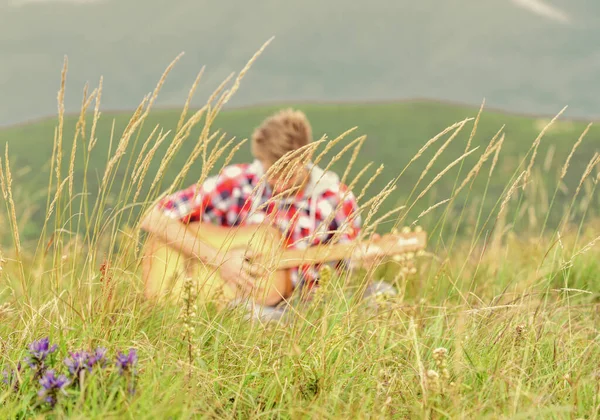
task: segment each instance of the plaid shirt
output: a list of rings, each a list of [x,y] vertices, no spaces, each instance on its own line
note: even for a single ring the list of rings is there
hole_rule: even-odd
[[[316,166],[311,168],[310,180],[307,187],[293,197],[272,200],[272,190],[269,185],[261,180],[264,171],[259,161],[255,160],[252,164],[236,164],[225,167],[220,174],[210,177],[201,185],[194,184],[166,197],[160,201],[159,206],[168,216],[186,223],[197,221],[230,227],[241,225],[257,224],[268,218],[281,232],[288,248],[303,249],[313,245],[330,243],[335,233],[337,243],[344,243],[354,240],[359,234],[361,227],[361,219],[354,195],[339,181],[338,177],[330,172],[324,172]],[[318,281],[318,271],[320,264],[290,269],[293,287],[302,286],[312,288]]]

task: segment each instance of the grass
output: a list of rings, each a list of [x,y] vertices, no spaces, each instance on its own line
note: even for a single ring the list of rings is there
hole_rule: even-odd
[[[403,207],[391,215],[384,230],[416,221],[407,210],[420,200],[436,206],[433,189],[449,178],[442,203],[420,221],[430,237],[427,253],[413,260],[418,273],[408,274],[403,261],[390,260],[368,273],[363,271],[327,276],[312,302],[296,302],[292,316],[283,323],[248,322],[240,308],[222,311],[194,299],[192,286],[181,305],[158,305],[144,299],[140,282],[140,250],[143,243],[132,208],[147,209],[160,193],[179,184],[172,174],[185,165],[172,159],[193,124],[198,124],[195,161],[186,166],[206,170],[187,174],[197,179],[216,169],[239,144],[215,133],[219,108],[235,90],[238,82],[216,94],[201,116],[191,111],[150,135],[143,131],[150,123],[151,96],[133,115],[124,130],[115,130],[108,146],[93,112],[89,124],[83,112],[76,141],[66,142],[70,132],[60,112],[56,129],[38,240],[21,242],[21,232],[28,223],[28,203],[16,182],[20,166],[11,158],[19,145],[10,140],[0,177],[5,210],[1,215],[6,246],[1,247],[0,365],[7,373],[26,357],[28,344],[45,336],[58,347],[47,363],[68,376],[64,360],[70,351],[107,347],[108,366],[85,375],[57,396],[57,406],[37,405],[40,386],[27,366],[21,371],[19,392],[0,383],[0,417],[30,418],[40,414],[73,418],[192,418],[196,417],[375,418],[598,418],[600,407],[598,324],[599,225],[597,206],[598,159],[586,151],[589,166],[577,164],[588,138],[583,140],[566,171],[575,184],[568,188],[560,182],[563,161],[553,171],[540,147],[559,132],[549,129],[539,143],[533,139],[523,148],[495,129],[483,140],[485,111],[466,122],[460,111],[457,125],[424,149],[430,136],[425,136],[405,163],[395,168],[401,184],[410,167],[414,176]],[[367,279],[383,278],[397,286],[398,296],[364,300],[356,293]],[[115,355],[132,347],[137,351],[136,375],[119,376]],[[397,192],[382,187],[365,209],[366,233],[375,228],[376,217],[368,213]],[[559,136],[554,160],[566,159],[581,132]],[[361,137],[343,156],[336,147],[325,163],[337,158],[348,165]],[[168,129],[174,130],[166,150],[154,147]],[[106,157],[93,186],[95,152]],[[502,171],[503,153],[516,160],[510,173]],[[561,214],[553,229],[543,222],[552,211]],[[150,172],[147,157],[155,153],[156,172]],[[365,169],[364,161],[355,161],[354,175]],[[128,379],[135,378],[135,393],[130,393]],[[338,144],[353,145],[347,134]],[[362,176],[374,177],[376,164]],[[511,155],[512,146],[526,152]],[[142,193],[140,178],[149,186]],[[444,167],[437,167],[443,157],[447,159]]]
[[[298,105],[308,116],[313,126],[315,140],[325,137],[334,138],[352,128],[357,128],[331,149],[324,160],[328,162],[353,140],[363,135],[367,135],[349,175],[350,180],[371,162],[370,175],[380,165],[384,165],[381,173],[372,181],[366,174],[356,182],[358,192],[371,181],[364,198],[372,198],[399,175],[425,142],[456,122],[475,117],[479,109],[426,102],[407,102],[382,104]],[[475,177],[472,189],[477,192],[488,188],[482,212],[491,212],[506,183],[530,152],[531,145],[549,120],[541,118],[517,116],[485,110],[481,116],[472,144],[477,150],[436,182],[429,193],[417,202],[412,202],[438,173],[463,154],[473,127],[473,120],[469,121],[438,157],[417,186],[425,165],[410,165],[404,170],[393,195],[381,204],[377,217],[401,205],[413,205],[409,217],[413,219],[432,205],[449,198],[457,178],[462,183],[462,178],[477,162],[491,140],[501,128],[504,139],[494,178]],[[47,186],[52,160],[56,119],[48,119],[34,123],[0,130],[0,147],[8,143],[15,180],[13,188],[16,202],[26,212],[20,216],[24,240],[37,240],[46,214]],[[162,185],[169,185],[175,180],[202,136],[204,118],[192,127],[188,136],[178,146],[160,177],[160,184],[150,191],[150,187],[161,166],[161,158],[173,142],[181,110],[151,110],[125,148],[123,160],[114,167],[114,182],[130,183],[133,163],[152,148],[158,138],[165,135],[146,168],[138,200],[155,195]],[[544,135],[537,151],[538,164],[532,170],[539,171],[542,183],[535,186],[540,191],[558,189],[552,211],[548,214],[550,226],[556,227],[589,159],[597,149],[600,133],[595,125],[591,127],[571,159],[571,170],[559,181],[561,169],[574,143],[586,129],[586,123],[559,119]],[[96,142],[92,153],[86,154],[95,104],[93,100],[85,117],[86,137],[79,134],[72,182],[76,191],[88,190],[88,205],[93,206],[100,195],[101,181],[109,160],[130,121],[131,114],[102,112],[95,128]],[[211,132],[235,144],[248,138],[253,130],[265,117],[280,107],[273,106],[220,111],[211,124]],[[61,172],[70,171],[71,152],[80,115],[65,116],[62,125],[64,158],[61,163]],[[202,172],[202,163],[197,161],[178,185],[186,185],[196,181]],[[246,142],[232,157],[232,162],[242,162],[252,158]],[[344,174],[351,150],[330,166],[334,171]],[[446,208],[439,208],[423,218],[422,224],[432,224],[443,216]],[[418,162],[431,161],[440,147],[436,144],[424,152]],[[460,208],[473,198],[463,192],[454,198],[455,208]],[[122,207],[127,203],[118,201],[119,189],[107,191],[115,205]],[[221,167],[228,156],[228,151],[218,158],[210,173]],[[540,206],[549,207],[552,196],[539,195]],[[83,198],[76,195],[72,204],[77,208]],[[145,150],[144,143],[151,133],[155,133]],[[453,133],[449,132],[437,142],[445,142]],[[391,221],[380,225],[387,230]],[[488,170],[493,156],[484,165]],[[206,150],[213,149],[216,138]]]

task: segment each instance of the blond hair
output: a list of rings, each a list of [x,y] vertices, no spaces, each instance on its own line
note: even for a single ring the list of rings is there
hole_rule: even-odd
[[[252,136],[251,148],[253,156],[262,161],[273,164],[287,153],[295,150],[308,144],[312,141],[312,130],[310,125],[306,116],[302,111],[290,109],[285,109],[265,119],[261,125],[256,128]]]

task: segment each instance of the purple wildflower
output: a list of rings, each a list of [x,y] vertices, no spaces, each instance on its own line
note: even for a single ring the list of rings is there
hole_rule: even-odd
[[[42,387],[42,389],[38,392],[38,396],[41,398],[47,403],[54,407],[57,401],[57,396],[59,392],[65,393],[64,389],[69,382],[69,381],[65,375],[61,375],[57,377],[54,370],[48,370],[43,377],[39,381]]]
[[[79,377],[81,372],[85,369],[91,372],[91,368],[88,364],[89,357],[90,357],[88,353],[84,351],[78,351],[76,352],[69,352],[70,356],[69,358],[64,359],[64,363],[67,367],[70,374],[74,377]]]
[[[119,374],[125,377],[128,383],[128,390],[131,395],[135,394],[136,380],[136,372],[135,368],[137,364],[138,358],[137,351],[131,347],[128,354],[126,354],[119,352],[116,358],[116,364],[119,369]]]
[[[135,371],[134,369],[137,363],[138,357],[136,350],[134,348],[130,349],[128,354],[124,354],[119,352],[116,359],[116,364],[119,369],[119,374],[122,375],[125,373],[133,372],[135,375]]]
[[[105,348],[99,347],[91,354],[90,354],[87,362],[89,367],[92,368],[96,365],[101,366],[99,367],[103,368],[105,367],[107,363],[106,357],[107,349]]]
[[[36,371],[35,377],[38,378],[42,376],[45,369],[45,361],[48,356],[57,350],[57,344],[50,346],[48,337],[35,341],[29,345],[29,356],[25,358],[25,362],[30,366],[30,368]]]
[[[21,362],[18,362],[16,371],[16,373],[14,369],[10,369],[9,371],[5,370],[2,373],[3,378],[1,382],[10,387],[12,385],[14,392],[18,391],[20,385],[19,380],[18,373],[20,373],[22,368]]]

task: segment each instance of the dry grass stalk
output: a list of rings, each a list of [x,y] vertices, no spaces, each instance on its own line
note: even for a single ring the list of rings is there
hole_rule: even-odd
[[[151,161],[159,147],[165,139],[170,133],[170,130],[163,135],[161,130],[157,141],[153,147],[148,153],[141,164],[139,173],[138,173],[136,178],[133,179],[134,184],[138,179],[138,186],[135,194],[134,195],[133,202],[137,202],[136,201],[141,191],[141,188]]]
[[[268,169],[253,189],[250,195],[255,195],[259,190],[270,174],[275,173],[283,168],[285,164],[294,161],[301,161],[314,152],[317,146],[325,141],[326,137],[325,136],[317,141],[312,142],[294,151],[290,152],[285,155]],[[264,210],[268,205],[276,200],[281,194],[271,198],[257,207],[256,211]],[[290,175],[288,174],[286,178]]]
[[[254,63],[275,37],[271,37],[268,41],[264,43],[258,51],[253,55],[240,72],[234,81],[232,88],[224,92],[213,110],[209,105],[206,120],[201,137],[204,138],[208,138],[208,133],[211,126],[220,110],[231,98],[239,88],[241,81]],[[228,77],[221,85],[217,91],[209,98],[208,103],[210,104],[222,89],[231,77]],[[206,164],[207,159],[206,156],[206,149],[204,149],[203,158],[203,164]]]
[[[584,182],[591,173],[595,166],[599,164],[600,162],[600,155],[597,151],[588,164],[583,174],[575,193],[574,198],[578,195]]]
[[[576,253],[565,263],[563,265],[561,269],[564,269],[570,267],[573,263],[575,259],[576,258],[581,255],[584,254],[594,247],[597,242],[600,241],[600,236],[598,236],[587,244],[580,250]]]
[[[62,152],[62,144],[64,121],[64,98],[65,92],[66,78],[68,66],[68,60],[66,56],[64,58],[63,68],[61,74],[61,83],[57,98],[58,104],[58,121],[57,146],[57,163],[55,168],[56,172],[56,178],[58,184],[60,182],[61,174]]]
[[[314,158],[314,164],[317,165],[332,148],[343,139],[347,137],[349,134],[358,128],[355,126],[339,135],[339,136],[329,142],[324,149],[319,155]],[[325,134],[321,139],[322,143],[328,138]]]
[[[453,125],[448,127],[427,142],[417,153],[409,162],[407,165],[408,166],[418,159],[427,149],[444,135],[458,127],[463,126],[469,121],[474,118],[468,118],[460,122],[454,123]]]
[[[109,176],[114,166],[122,157],[125,153],[129,143],[129,141],[134,132],[140,125],[143,121],[142,116],[142,111],[144,106],[148,100],[148,97],[145,97],[141,104],[138,107],[130,120],[128,125],[124,131],[124,133],[121,138],[114,154],[111,158],[106,166],[102,183],[102,190],[110,180]]]
[[[205,70],[205,66],[203,66],[197,76],[189,92],[184,105],[181,116],[176,129],[176,132],[179,132],[183,124],[188,111],[191,100],[195,92]]]
[[[233,137],[223,146],[216,149],[211,155],[209,160],[207,164],[211,169],[216,163],[216,162],[231,145],[236,139]],[[228,157],[229,161],[232,158],[231,154],[238,150],[241,144],[245,143],[247,139],[245,139],[233,148]],[[217,147],[225,137],[227,133],[223,133],[217,141]],[[210,137],[212,138],[217,136],[218,132],[216,132]],[[185,167],[187,172],[191,166],[191,162],[190,165]],[[224,164],[227,165],[227,163]]]
[[[2,187],[3,195],[9,205],[9,213],[11,220],[13,238],[18,261],[22,261],[20,256],[22,255],[20,238],[17,221],[15,204],[13,199],[12,190],[12,174],[10,168],[8,153],[8,141],[5,145],[5,168],[4,172],[0,172],[0,184]]]
[[[348,164],[341,179],[341,184],[346,184],[346,179],[349,175],[351,168],[353,167],[356,160],[359,152],[364,144],[364,140],[366,140],[366,136],[363,136],[358,144],[355,148]]]
[[[74,176],[75,160],[77,148],[77,144],[80,133],[83,138],[85,137],[85,114],[95,94],[94,91],[88,99],[88,84],[86,84],[84,88],[82,104],[79,118],[76,124],[75,133],[71,153],[69,167],[69,198],[71,199],[73,195],[73,184]]]
[[[8,189],[6,184],[2,162],[2,160],[0,157],[0,188],[2,192],[4,200],[8,200]]]
[[[175,65],[185,53],[182,52],[169,64],[163,73],[156,86],[150,99],[143,119],[147,116],[155,101],[168,75],[172,70]]]
[[[466,120],[461,123],[455,131],[449,138],[438,150],[433,157],[428,163],[425,168],[422,172],[421,175],[417,181],[416,185],[418,185],[423,179],[434,164],[437,159],[445,150],[449,145],[456,137],[460,132],[466,123]],[[477,149],[472,149],[475,150]]]
[[[407,206],[403,205],[401,205],[387,212],[383,215],[371,223],[371,229],[368,229],[374,231],[375,231],[377,226],[383,222],[386,218],[391,216],[392,215],[399,212],[405,208]]]
[[[565,177],[569,166],[570,161],[576,150],[581,143],[588,132],[592,125],[592,123],[589,123],[574,145],[569,154],[562,168],[560,179],[561,180]]]
[[[163,174],[171,160],[175,154],[178,148],[183,142],[185,139],[185,137],[176,135],[165,154],[161,162],[161,164],[155,176],[150,188],[150,191],[152,191],[156,185],[162,178]],[[201,118],[202,111],[195,114],[195,118]],[[191,118],[186,125],[191,124]]]
[[[102,88],[103,83],[103,79],[101,76],[97,90],[93,120],[90,134],[90,138],[88,146],[88,152],[91,152],[97,142],[97,138],[95,136],[97,125],[100,115],[99,108],[101,100]]]
[[[147,148],[151,140],[153,139],[156,132],[160,126],[157,124],[144,143],[138,155],[138,157],[134,165],[132,172],[132,182],[135,183],[142,169],[148,158],[145,154]],[[159,139],[162,134],[162,129],[159,135]]]
[[[469,149],[471,145],[473,139],[477,130],[480,118],[481,115],[485,104],[485,99],[484,99],[481,105],[477,115],[474,122],[474,125],[469,138],[464,152],[466,153]]]
[[[369,221],[374,215],[378,210],[380,206],[387,197],[397,188],[393,185],[394,181],[392,180],[376,195],[371,199],[366,202],[357,210],[357,214],[370,206],[370,210],[363,222],[364,226],[368,225]]]
[[[354,140],[346,146],[338,153],[332,158],[325,168],[323,168],[325,172],[329,170],[331,166],[343,156],[350,148],[355,147],[355,143],[362,144],[366,138],[366,136],[362,136]],[[355,162],[351,160],[348,164],[347,169],[345,170],[349,171],[351,169],[351,165]]]
[[[523,181],[523,189],[527,185],[528,177],[530,176],[531,172],[537,153],[538,148],[541,141],[546,132],[550,127],[562,114],[567,108],[566,105],[542,130],[537,137],[532,145],[533,153],[526,171],[525,173],[525,177]]]
[[[462,155],[451,163],[434,178],[431,182],[419,195],[415,200],[415,202],[422,198],[439,179],[453,167],[475,151],[479,148],[479,146]]]
[[[554,144],[552,144],[549,148],[543,166],[544,171],[548,172],[549,171],[555,154],[556,148]]]
[[[498,160],[500,152],[500,151],[501,150],[505,137],[504,133],[498,143],[490,169],[489,174],[488,176],[491,178],[493,172]]]
[[[511,186],[508,191],[504,199],[501,204],[499,213],[498,214],[497,219],[502,214],[506,206],[506,205],[511,198],[514,193],[514,192],[518,187],[518,185],[522,178],[526,177],[525,176],[526,171],[523,171]]]
[[[379,175],[380,175],[384,168],[384,164],[381,164],[375,172],[374,174],[368,181],[363,188],[360,193],[357,197],[357,201],[361,200],[366,193],[367,190]],[[358,178],[356,178],[354,182],[349,187],[350,190],[352,185],[353,188]]]
[[[423,211],[419,214],[417,218],[411,225],[415,225],[418,221],[420,219],[427,214],[442,205],[450,201],[451,199],[449,198],[444,200],[443,200],[431,206],[427,209]]]
[[[69,177],[66,177],[63,181],[58,187],[53,200],[49,205],[44,224],[47,224],[54,211],[54,207],[56,203],[60,197],[60,195],[66,183],[69,179]]]
[[[395,180],[391,180],[379,193],[358,207],[355,211],[350,214],[336,232],[327,232],[329,233],[333,233],[332,241],[336,241],[344,232],[346,228],[350,225],[357,216],[367,208],[371,208],[366,218],[362,222],[363,227],[367,226],[370,220],[378,210],[381,204],[396,188],[393,184]],[[325,220],[321,222],[320,226],[329,226],[333,220],[340,208],[342,206],[347,195],[351,194],[351,189],[348,188],[347,192],[340,200],[336,207]],[[318,229],[311,235],[311,240],[316,236]],[[363,228],[363,235],[365,231]]]
[[[225,88],[226,84],[233,78],[234,73],[231,73],[217,88],[211,95],[203,108],[206,112],[206,119],[200,135],[198,141],[201,142],[207,139],[209,136],[210,129],[215,118],[217,114],[212,112],[213,108],[211,104],[217,97]],[[206,163],[207,159],[206,150],[207,145],[202,153],[203,159],[203,168]]]
[[[490,142],[484,153],[472,169],[456,191],[453,195],[457,195],[467,184],[471,179],[476,177],[483,165],[488,159],[489,157],[497,148],[496,140],[503,128],[498,132]],[[501,146],[504,136],[502,136],[501,140],[498,144]]]
[[[243,78],[257,59],[263,53],[267,46],[271,43],[274,38],[273,36],[264,43],[261,47],[251,58],[240,72],[237,78],[235,79],[234,84],[227,95],[222,105],[225,105],[231,98],[235,92],[239,89],[240,83]]]

